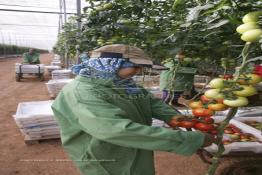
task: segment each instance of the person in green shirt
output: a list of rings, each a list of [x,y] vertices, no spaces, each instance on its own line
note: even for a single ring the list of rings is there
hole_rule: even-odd
[[[63,147],[80,170],[82,175],[155,175],[153,150],[170,152],[185,155],[190,155],[194,153],[203,146],[209,146],[215,139],[208,134],[198,132],[174,130],[169,128],[151,126],[153,117],[167,122],[174,118],[184,117],[178,111],[166,104],[160,99],[156,98],[144,88],[137,86],[131,77],[140,71],[143,65],[143,59],[133,59],[124,57],[117,53],[106,53],[99,57],[92,57],[79,65],[72,66],[72,70],[77,76],[73,81],[64,87],[52,105],[53,112],[61,130],[61,139]],[[124,51],[120,49],[113,49],[119,52]]]
[[[186,62],[185,63],[184,58],[180,59],[170,59],[165,62],[164,66],[170,69],[166,70],[165,70],[161,72],[160,77],[160,89],[163,93],[162,96],[162,100],[169,105],[170,101],[172,105],[179,105],[178,103],[178,99],[182,96],[186,98],[192,98],[196,93],[194,86],[194,76],[196,72],[197,69],[193,67],[187,67]]]
[[[39,53],[36,53],[34,49],[30,48],[29,51],[29,52],[24,53],[23,56],[23,63],[26,64],[40,64],[39,55]]]

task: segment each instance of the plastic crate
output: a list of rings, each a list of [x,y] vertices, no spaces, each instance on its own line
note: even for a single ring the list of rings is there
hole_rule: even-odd
[[[52,79],[70,79],[71,77],[71,70],[65,69],[61,70],[56,70],[52,71]]]
[[[247,128],[250,128],[250,130],[254,130],[252,131],[259,133],[262,137],[262,116],[260,117],[237,117],[234,119],[243,123],[244,126],[245,124]],[[247,121],[255,121],[260,123],[260,128],[261,128],[260,130],[253,127],[245,123]]]
[[[224,155],[228,154],[232,152],[247,152],[261,153],[262,151],[262,143],[258,142],[234,142],[227,145],[224,145],[225,148]],[[232,124],[239,128],[244,133],[249,133],[254,135],[258,140],[262,142],[262,138],[261,133],[256,131],[249,127],[245,124],[241,122],[234,119],[232,119],[231,121],[230,119],[230,124]],[[204,148],[209,152],[216,152],[217,150],[217,145],[213,144],[211,146]],[[214,116],[215,122],[219,122],[223,120],[226,117],[222,116],[216,116],[215,118]]]
[[[51,97],[53,97],[57,96],[57,94],[61,91],[64,86],[74,80],[72,79],[57,79],[55,80],[49,80],[48,83],[46,83],[47,88],[49,93]]]
[[[14,119],[22,134],[26,137],[32,139],[40,139],[49,137],[58,138],[59,136],[60,131],[57,123],[54,117],[53,110],[52,112],[51,106],[53,102],[52,100],[48,101],[43,101],[23,102],[18,104],[18,106],[17,111],[15,115],[13,115]]]
[[[45,68],[44,64],[26,64],[16,63],[15,66],[15,71],[16,73],[29,74],[36,73],[34,74],[39,73],[44,73],[44,68]]]

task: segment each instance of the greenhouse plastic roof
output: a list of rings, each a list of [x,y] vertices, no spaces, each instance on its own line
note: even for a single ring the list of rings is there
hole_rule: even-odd
[[[60,12],[59,0],[11,0],[0,0],[0,43],[31,47],[51,50],[57,40],[57,36],[59,28],[59,14],[47,13],[38,13],[40,12]],[[65,0],[67,13],[76,13],[76,0]],[[28,12],[6,11],[7,10],[38,11],[36,12]],[[83,8],[87,4],[85,1],[81,1],[81,7]],[[67,14],[67,18],[73,15],[71,14]],[[61,17],[64,19],[64,16]]]

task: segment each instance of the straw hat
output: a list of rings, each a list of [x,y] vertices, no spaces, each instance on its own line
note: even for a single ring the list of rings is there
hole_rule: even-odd
[[[106,45],[97,49],[92,51],[91,56],[91,58],[98,57],[100,57],[101,56],[103,52],[116,53],[118,53],[122,55],[122,57],[127,59],[131,62],[142,65],[153,65],[153,62],[152,62],[150,57],[146,55],[144,51],[142,49],[132,46],[121,44],[114,44],[110,45]]]

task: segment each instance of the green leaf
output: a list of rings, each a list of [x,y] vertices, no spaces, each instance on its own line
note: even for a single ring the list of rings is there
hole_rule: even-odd
[[[229,20],[222,20],[218,22],[218,23],[210,25],[209,26],[207,29],[211,30],[210,29],[218,28],[229,23]]]

